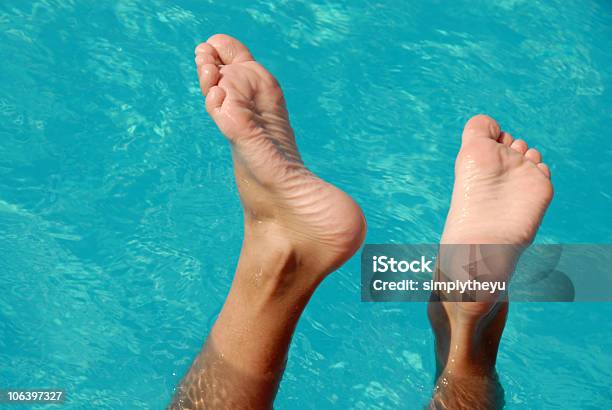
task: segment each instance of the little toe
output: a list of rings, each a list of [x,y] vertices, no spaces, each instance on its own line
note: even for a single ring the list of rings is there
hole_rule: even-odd
[[[220,77],[220,73],[219,69],[216,65],[212,64],[204,64],[199,67],[198,71],[198,75],[200,83],[202,94],[206,96],[209,92],[210,88],[218,84]]]
[[[509,147],[520,153],[524,155],[527,151],[529,146],[527,144],[524,140],[518,139],[513,141]]]
[[[215,49],[219,56],[222,64],[229,64],[250,61],[254,60],[254,59],[247,47],[243,45],[240,41],[230,36],[222,34],[217,34],[210,37],[206,42]]]
[[[222,64],[221,60],[218,54],[216,49],[211,45],[205,42],[201,43],[195,48],[196,62],[198,57],[202,57],[205,58],[205,62],[219,65]]]
[[[529,148],[526,152],[525,154],[525,158],[536,164],[540,163],[542,159],[542,157],[540,153],[537,149],[533,148]]]
[[[549,178],[551,178],[551,173],[549,168],[545,163],[541,163],[541,162],[537,164],[537,166],[542,172],[546,176]]]
[[[207,54],[197,54],[195,58],[195,62],[198,67],[205,64],[210,64],[219,65],[218,61],[214,56]]]

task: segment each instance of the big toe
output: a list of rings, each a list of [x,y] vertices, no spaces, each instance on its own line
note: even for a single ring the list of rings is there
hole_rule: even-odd
[[[226,65],[229,64],[250,61],[254,60],[254,59],[247,47],[243,45],[240,41],[230,36],[223,34],[215,34],[205,42],[209,44],[215,49],[222,63]]]
[[[468,140],[484,138],[496,140],[500,137],[501,130],[498,123],[492,118],[486,115],[480,114],[471,118],[465,125],[462,138],[464,142]]]

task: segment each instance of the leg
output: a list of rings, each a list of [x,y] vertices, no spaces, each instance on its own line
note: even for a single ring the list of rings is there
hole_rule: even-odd
[[[274,77],[255,61],[244,45],[229,36],[215,35],[196,48],[196,60],[202,93],[206,96],[207,111],[231,145],[237,184],[244,210],[245,235],[239,262],[227,300],[200,354],[179,387],[171,409],[271,408],[282,375],[291,338],[300,315],[319,283],[355,253],[365,237],[365,222],[361,210],[349,196],[311,173],[303,164],[290,126],[282,92]]]
[[[525,142],[501,131],[498,124],[491,118],[480,115],[473,118],[466,124],[455,168],[456,177],[450,209],[441,241],[442,244],[504,244],[515,245],[519,248],[532,242],[553,194],[548,167],[541,162],[541,155],[537,150],[528,148]],[[508,311],[508,302],[453,302],[432,300],[429,306],[429,317],[436,336],[436,353],[438,369],[437,381],[432,400],[432,408],[470,409],[487,409],[499,407],[502,393],[495,371],[497,353]],[[509,262],[506,270],[502,265],[495,274],[507,281],[512,270]]]

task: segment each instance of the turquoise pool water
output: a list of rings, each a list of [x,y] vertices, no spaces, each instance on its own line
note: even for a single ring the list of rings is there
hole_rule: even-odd
[[[98,2],[46,0],[2,2],[0,12],[0,387],[58,387],[68,391],[67,409],[94,408],[111,409],[162,408],[201,345],[228,289],[241,242],[241,211],[233,181],[228,147],[205,114],[193,63],[193,46],[217,31],[242,38],[282,83],[303,158],[315,172],[351,193],[363,207],[369,222],[369,243],[430,243],[438,240],[450,199],[453,163],[463,122],[474,113],[485,112],[499,119],[504,128],[539,148],[552,169],[556,194],[537,241],[552,243],[611,243],[612,130],[612,5],[604,1],[442,1],[384,2],[272,1],[198,2],[132,1]],[[340,409],[418,408],[428,401],[434,373],[432,342],[423,304],[360,304],[358,258],[354,258],[321,286],[305,313],[295,335],[288,366],[277,400],[277,408]],[[509,409],[605,408],[611,406],[612,333],[610,304],[523,304],[513,304],[498,363]]]

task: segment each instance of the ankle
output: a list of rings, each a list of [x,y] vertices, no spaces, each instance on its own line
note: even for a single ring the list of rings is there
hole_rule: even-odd
[[[508,303],[502,303],[490,304],[467,302],[438,302],[439,305],[430,305],[430,319],[436,335],[436,344],[438,365],[442,374],[452,374],[458,377],[488,377],[495,374],[495,366],[498,349],[508,311]]]
[[[259,223],[245,225],[245,236],[232,288],[232,293],[239,293],[253,302],[262,302],[278,300],[290,300],[295,302],[304,298],[309,298],[325,275],[323,269],[316,266],[316,255],[311,258],[308,252],[291,238],[288,231],[271,221],[263,221]]]

